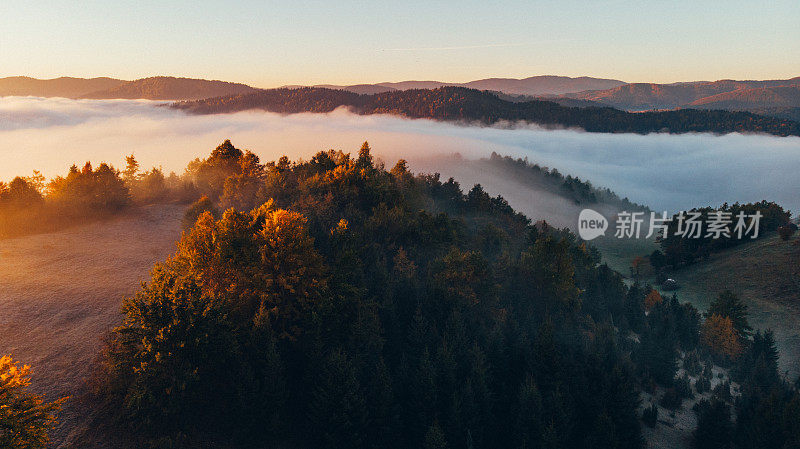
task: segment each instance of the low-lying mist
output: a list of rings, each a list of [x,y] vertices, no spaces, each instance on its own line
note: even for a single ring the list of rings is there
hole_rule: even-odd
[[[307,158],[317,151],[331,148],[355,152],[365,139],[389,167],[400,157],[409,160],[412,169],[438,170],[436,157],[458,153],[465,158],[488,157],[492,152],[523,158],[591,181],[596,186],[609,187],[620,195],[657,210],[675,211],[696,206],[716,206],[726,202],[749,202],[764,199],[775,201],[796,212],[800,207],[800,138],[733,134],[722,136],[706,134],[665,135],[594,134],[570,130],[545,130],[531,125],[510,129],[462,126],[425,120],[411,120],[390,116],[359,116],[340,109],[330,114],[300,114],[284,116],[262,112],[248,112],[226,115],[189,116],[151,101],[46,99],[27,97],[0,97],[0,181],[39,170],[47,177],[63,174],[71,164],[108,162],[121,169],[125,156],[133,152],[143,167],[160,166],[166,171],[181,172],[191,159],[205,156],[224,139],[229,137],[237,147],[251,150],[267,161],[284,155]],[[512,197],[520,192],[488,191]],[[446,165],[442,165],[442,175],[449,176]],[[465,188],[472,184],[461,176]]]

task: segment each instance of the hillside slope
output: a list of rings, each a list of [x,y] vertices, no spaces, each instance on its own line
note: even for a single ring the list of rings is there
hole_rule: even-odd
[[[766,87],[749,89],[738,89],[733,91],[706,97],[694,101],[689,105],[709,109],[748,110],[759,108],[789,108],[800,107],[800,84],[789,86]]]

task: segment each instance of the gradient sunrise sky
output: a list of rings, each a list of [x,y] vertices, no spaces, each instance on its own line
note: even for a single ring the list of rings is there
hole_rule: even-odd
[[[231,1],[203,0],[181,1],[1,1],[0,6],[0,77],[19,75],[49,78],[65,75],[85,77],[102,76],[132,79],[155,75],[185,76],[243,82],[260,87],[323,83],[348,84],[423,79],[457,82],[489,77],[523,77],[546,74],[616,78],[630,82],[668,82],[693,80],[786,78],[800,75],[800,0],[749,1],[602,1],[371,1]]]

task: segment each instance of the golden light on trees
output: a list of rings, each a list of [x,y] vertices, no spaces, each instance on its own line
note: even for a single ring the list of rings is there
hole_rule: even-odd
[[[38,395],[27,392],[30,385],[30,367],[26,365],[20,366],[12,360],[11,356],[0,356],[0,448],[12,448],[31,449],[45,447],[48,441],[47,433],[56,421],[54,415],[61,407],[66,398],[47,403]]]
[[[704,323],[701,330],[701,342],[713,352],[731,359],[735,359],[741,354],[743,349],[741,343],[734,327],[732,321],[729,317],[713,314]]]

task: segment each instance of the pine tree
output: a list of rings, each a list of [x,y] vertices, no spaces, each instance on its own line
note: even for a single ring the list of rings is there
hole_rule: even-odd
[[[697,427],[694,433],[695,447],[698,449],[722,449],[729,448],[732,440],[732,428],[730,408],[723,401],[714,400],[711,402],[705,401],[698,404],[698,422]]]
[[[429,427],[425,435],[423,449],[447,449],[448,446],[446,440],[445,436],[438,424],[435,423]]]
[[[135,158],[133,154],[125,157],[126,161],[126,168],[122,171],[123,179],[129,188],[133,187],[139,179],[139,170],[140,166],[138,161]]]
[[[749,324],[747,318],[747,306],[742,302],[740,298],[727,289],[719,294],[717,298],[712,302],[705,316],[710,317],[713,315],[718,315],[722,317],[728,317],[731,321],[735,330],[740,338],[746,338],[752,333],[752,328]]]
[[[519,391],[518,404],[517,421],[514,431],[516,438],[516,447],[522,449],[534,449],[540,447],[540,439],[544,429],[542,418],[543,413],[542,408],[542,399],[538,389],[533,378],[529,376]]]
[[[318,443],[326,447],[334,449],[354,449],[364,447],[367,419],[366,402],[351,361],[343,351],[334,351],[328,357],[322,370],[316,378],[316,384],[309,407],[309,421]]]
[[[253,352],[254,381],[253,397],[247,399],[246,403],[254,409],[250,414],[254,416],[255,422],[252,431],[260,431],[270,438],[275,438],[283,432],[285,424],[283,418],[285,413],[284,406],[288,396],[284,365],[277,347],[277,340],[271,327],[267,313],[259,313],[254,320],[254,325],[251,331],[251,341],[246,350]]]
[[[371,154],[370,155],[371,149],[369,144],[366,140],[362,145],[359,151],[359,155],[356,161],[356,167],[361,169],[365,169],[373,167],[373,158]]]

